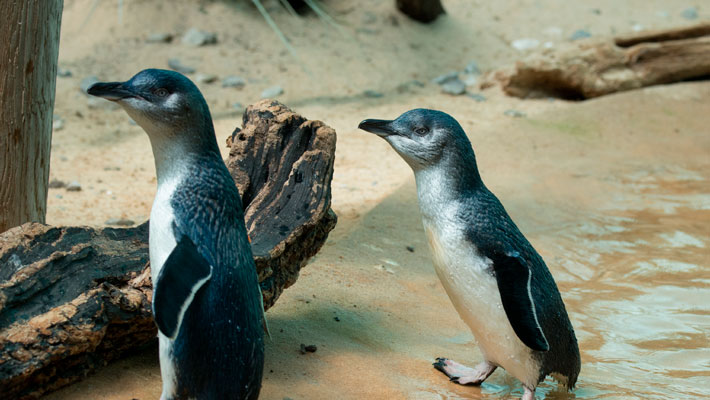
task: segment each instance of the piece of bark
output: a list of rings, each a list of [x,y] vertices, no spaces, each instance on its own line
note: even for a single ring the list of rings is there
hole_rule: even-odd
[[[30,399],[78,380],[96,368],[154,340],[156,333],[151,311],[152,287],[148,262],[148,223],[129,229],[77,227],[54,227],[37,223],[28,223],[0,234],[0,391],[2,399]],[[247,225],[266,308],[272,306],[283,290],[296,281],[299,271],[322,246],[337,220],[330,207],[330,193],[336,138],[334,130],[317,121],[308,121],[276,102],[265,101],[246,109],[243,130],[237,129],[227,164],[243,196]]]
[[[495,72],[492,77],[483,83],[483,88],[499,82],[506,93],[513,96],[524,98],[554,97],[572,100],[581,100],[648,86],[710,77],[710,23],[687,28],[643,33],[614,39],[581,41],[556,50],[547,50],[542,53],[534,54],[519,62],[513,67]]]
[[[415,20],[424,23],[428,23],[433,21],[440,15],[446,13],[441,3],[441,0],[396,0],[396,6],[402,13]]]

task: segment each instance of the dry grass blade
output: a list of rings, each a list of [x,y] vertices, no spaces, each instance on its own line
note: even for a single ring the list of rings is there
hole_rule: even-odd
[[[351,38],[351,35],[343,29],[343,27],[321,8],[315,0],[304,0],[307,5],[324,21],[336,29],[339,33],[345,37]]]

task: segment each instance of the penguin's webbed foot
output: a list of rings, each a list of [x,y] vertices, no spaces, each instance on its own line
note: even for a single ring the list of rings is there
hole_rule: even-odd
[[[432,365],[438,370],[444,373],[453,382],[463,385],[479,385],[489,376],[494,372],[497,367],[494,365],[484,361],[473,368],[468,367],[449,359],[443,358],[437,358],[435,362]]]

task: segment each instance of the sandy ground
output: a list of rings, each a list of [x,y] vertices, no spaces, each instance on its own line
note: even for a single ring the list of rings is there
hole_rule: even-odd
[[[567,2],[552,0],[501,2],[444,0],[449,14],[430,26],[415,24],[395,12],[391,1],[326,1],[327,11],[343,24],[344,35],[311,15],[296,19],[273,6],[273,16],[297,49],[300,61],[294,60],[247,2],[171,1],[127,1],[119,14],[116,1],[103,1],[90,16],[93,0],[66,0],[59,63],[74,74],[58,80],[55,113],[65,121],[63,130],[54,131],[50,179],[81,182],[81,192],[50,189],[47,223],[102,226],[110,218],[147,219],[156,184],[148,137],[122,112],[89,100],[78,89],[81,78],[93,74],[104,80],[124,80],[145,67],[163,67],[172,56],[204,73],[241,76],[249,80],[244,89],[224,88],[218,83],[200,85],[213,111],[220,144],[240,122],[241,115],[231,105],[257,102],[263,89],[278,84],[286,90],[279,99],[306,117],[325,121],[339,133],[332,205],[340,220],[320,254],[304,269],[297,283],[268,312],[273,339],[268,344],[262,399],[421,399],[508,398],[523,394],[519,382],[500,369],[480,387],[456,386],[430,366],[435,357],[446,356],[474,365],[481,357],[470,332],[456,314],[433,270],[420,221],[412,173],[383,140],[355,129],[363,118],[392,118],[413,107],[444,109],[458,119],[471,138],[485,183],[497,194],[521,229],[544,257],[558,283],[579,339],[583,365],[577,389],[568,395],[547,380],[538,390],[538,398],[707,398],[710,361],[710,262],[708,226],[710,219],[710,134],[708,124],[710,82],[696,82],[649,88],[577,103],[554,100],[521,100],[504,96],[495,88],[482,92],[487,101],[445,95],[429,80],[451,70],[461,70],[473,59],[484,71],[504,66],[525,55],[509,45],[514,39],[533,38],[557,46],[580,28],[595,36],[691,24],[680,12],[695,5],[702,20],[710,16],[698,1],[613,1]],[[49,395],[47,399],[158,399],[162,387],[155,347],[104,368],[82,382]],[[191,27],[216,31],[219,44],[195,49],[180,43],[179,36]],[[179,38],[173,44],[144,44],[145,37],[152,32],[171,32]],[[318,345],[317,353],[300,355],[300,343]],[[426,84],[400,92],[397,87],[415,79]],[[521,110],[525,118],[504,116],[507,109]],[[364,90],[378,90],[384,97],[363,97]]]

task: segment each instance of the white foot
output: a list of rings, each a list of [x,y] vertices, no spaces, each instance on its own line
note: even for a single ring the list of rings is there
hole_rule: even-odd
[[[432,364],[436,369],[442,372],[449,377],[451,381],[462,385],[479,385],[489,376],[494,372],[497,367],[485,361],[479,364],[474,368],[467,367],[452,360],[444,358],[437,358],[435,363]]]
[[[535,388],[533,388],[531,389],[526,386],[524,386],[524,393],[521,399],[522,400],[534,400],[535,398]]]

